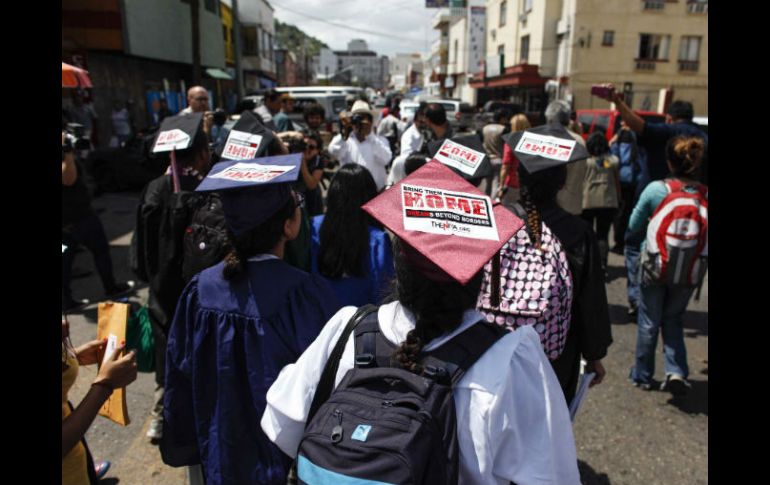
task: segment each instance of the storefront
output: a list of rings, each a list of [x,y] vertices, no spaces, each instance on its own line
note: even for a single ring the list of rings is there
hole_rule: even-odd
[[[477,106],[483,106],[487,101],[498,100],[510,101],[524,106],[526,114],[537,114],[541,116],[545,109],[548,99],[544,88],[547,80],[539,75],[537,65],[522,64],[505,68],[499,75],[491,76],[475,77],[470,80],[470,86],[477,89]]]

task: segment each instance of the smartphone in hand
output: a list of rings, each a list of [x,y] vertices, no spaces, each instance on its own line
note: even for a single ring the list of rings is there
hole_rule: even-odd
[[[594,84],[591,89],[591,94],[599,97],[604,99],[608,99],[610,95],[610,88],[606,85],[598,84]]]

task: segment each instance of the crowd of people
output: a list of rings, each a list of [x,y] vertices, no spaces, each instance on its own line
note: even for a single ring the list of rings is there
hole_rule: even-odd
[[[401,118],[398,96],[380,114],[363,98],[350,98],[336,134],[325,132],[325,110],[318,104],[307,105],[299,122],[291,95],[267,91],[260,106],[241,104],[236,123],[228,128],[210,109],[207,91],[198,85],[188,90],[188,107],[176,116],[164,116],[153,144],[153,156],[168,159],[168,171],[144,187],[138,207],[131,250],[132,270],[149,285],[148,305],[155,338],[155,393],[148,438],[158,445],[165,464],[187,467],[190,484],[376,483],[404,483],[580,483],[568,406],[573,402],[581,372],[594,374],[591,386],[600,384],[607,373],[602,362],[612,342],[606,287],[609,251],[625,254],[629,316],[638,321],[637,349],[628,379],[639,388],[653,390],[655,346],[662,331],[665,356],[664,389],[681,397],[689,387],[682,321],[688,302],[702,280],[707,262],[707,190],[702,173],[708,139],[692,122],[692,104],[673,101],[665,123],[644,122],[609,84],[606,99],[615,103],[624,122],[611,140],[600,130],[583,136],[569,103],[555,100],[545,108],[545,125],[532,127],[525,114],[496,111],[491,122],[475,133],[455,133],[441,104],[421,102],[411,120]],[[78,366],[99,362],[105,343],[96,341],[74,350],[63,322],[62,350],[63,483],[95,483],[96,468],[81,438],[112,389],[126,386],[136,378],[135,356],[122,347],[102,366],[89,394],[74,411],[66,398]],[[80,180],[76,157],[63,131],[62,186],[63,208],[63,314],[76,311],[89,302],[75,299],[69,285],[75,250],[80,244],[92,251],[108,299],[127,293],[134,284],[115,282],[103,227]],[[672,222],[658,213],[675,204],[688,242],[672,243],[655,232]],[[459,147],[467,163],[446,160],[449,146]],[[435,463],[443,463],[444,479],[431,478]],[[404,465],[413,473],[408,479],[390,470]],[[409,453],[388,452],[398,438]]]

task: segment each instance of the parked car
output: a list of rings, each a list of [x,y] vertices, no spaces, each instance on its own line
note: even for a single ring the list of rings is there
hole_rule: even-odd
[[[474,129],[474,121],[475,111],[473,107],[469,104],[456,99],[427,99],[426,103],[436,103],[440,104],[445,108],[447,117],[452,129],[456,132],[470,131]]]
[[[481,112],[476,115],[475,124],[477,130],[483,129],[484,126],[494,121],[494,113],[499,109],[503,109],[507,110],[509,117],[524,112],[523,106],[514,102],[502,100],[494,100],[492,101],[487,101],[482,108]]]
[[[693,122],[702,130],[707,134],[708,134],[708,117],[693,117]]]
[[[419,106],[419,103],[411,101],[402,101],[399,106],[400,108],[400,117],[408,123],[412,122],[414,118],[416,112]]]
[[[609,141],[620,128],[621,117],[618,110],[613,111],[606,109],[585,109],[576,111],[577,120],[581,125],[583,131],[582,135],[585,140],[590,134],[598,130],[604,131],[606,137]],[[657,112],[635,110],[634,112],[647,122],[665,122],[665,115]]]
[[[294,110],[289,116],[290,120],[294,123],[297,128],[302,128],[306,126],[303,115],[305,107],[309,104],[315,102],[319,103],[325,109],[325,118],[326,130],[330,132],[338,131],[339,113],[347,108],[345,100],[346,94],[338,93],[321,93],[323,92],[302,94],[292,92],[291,94],[295,99]],[[252,99],[257,102],[257,106],[261,105],[263,96],[254,95],[244,97],[244,99]]]

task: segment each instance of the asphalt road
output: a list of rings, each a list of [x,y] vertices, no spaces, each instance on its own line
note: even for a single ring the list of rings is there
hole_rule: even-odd
[[[625,270],[621,256],[610,254],[610,281],[607,285],[614,341],[604,362],[607,374],[603,383],[591,389],[575,423],[574,430],[582,482],[587,485],[699,485],[708,483],[708,279],[704,285],[700,301],[691,301],[685,320],[685,335],[692,388],[687,397],[675,399],[668,393],[659,391],[643,391],[632,386],[626,379],[634,357],[637,326],[626,317]],[[140,374],[136,382],[126,389],[131,424],[124,427],[98,416],[86,435],[95,460],[108,459],[113,465],[102,483],[132,485],[175,485],[188,483],[184,469],[171,468],[162,463],[157,448],[144,437],[148,426],[155,382],[153,374]],[[118,280],[132,279],[127,259],[138,193],[104,194],[92,202],[105,225]],[[88,251],[77,254],[75,267],[78,271],[91,273],[73,280],[72,286],[75,297],[88,298],[95,302],[105,297]],[[71,339],[76,346],[96,337],[96,304],[70,317]],[[95,375],[95,368],[81,368],[81,373],[69,395],[75,406],[84,395]],[[131,300],[146,302],[147,290],[141,286]],[[658,380],[662,378],[662,355],[659,344],[656,367]]]

